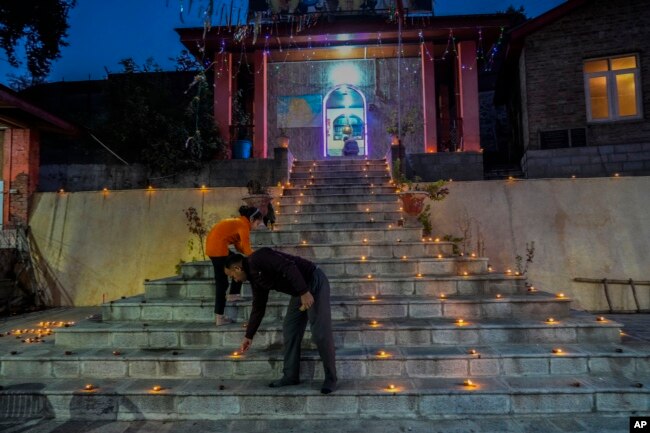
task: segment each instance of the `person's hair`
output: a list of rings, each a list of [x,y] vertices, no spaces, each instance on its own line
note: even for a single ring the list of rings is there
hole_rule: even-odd
[[[225,261],[224,267],[229,269],[234,266],[237,265],[241,265],[244,258],[244,256],[240,254],[232,254],[227,257]]]
[[[349,137],[346,135],[344,135],[343,138],[344,141],[348,139]]]
[[[239,215],[244,216],[250,220],[261,220],[263,217],[261,213],[258,208],[244,205],[242,205],[239,209]]]

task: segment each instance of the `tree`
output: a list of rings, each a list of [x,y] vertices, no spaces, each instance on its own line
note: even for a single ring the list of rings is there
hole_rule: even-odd
[[[16,53],[16,47],[24,42],[28,70],[34,82],[44,79],[49,74],[52,61],[60,57],[61,47],[67,46],[68,14],[71,8],[75,6],[77,0],[5,0],[0,3],[0,45],[5,52],[11,65],[18,68],[21,64]]]

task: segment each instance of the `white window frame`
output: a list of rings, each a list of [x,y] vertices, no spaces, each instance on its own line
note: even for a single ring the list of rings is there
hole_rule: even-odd
[[[582,65],[584,69],[584,63],[597,60],[606,60],[608,64],[608,71],[587,73],[583,70],[587,117],[588,123],[604,123],[640,119],[643,117],[642,106],[642,91],[640,73],[639,56],[636,54],[629,54],[596,58],[585,59]],[[616,75],[633,73],[635,80],[637,114],[633,116],[619,116],[618,95]],[[591,100],[589,89],[589,78],[606,77],[607,83],[607,89],[609,117],[602,119],[592,119]],[[611,60],[621,58],[634,56],[636,59],[636,67],[627,69],[611,70]]]

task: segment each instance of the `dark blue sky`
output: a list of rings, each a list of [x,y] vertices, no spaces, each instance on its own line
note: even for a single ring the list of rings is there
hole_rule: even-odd
[[[112,72],[120,71],[119,60],[131,56],[141,65],[148,57],[152,57],[165,69],[172,69],[172,63],[167,58],[177,56],[183,48],[173,29],[177,27],[196,26],[201,25],[197,7],[202,0],[194,0],[193,10],[184,12],[184,24],[179,18],[179,0],[77,0],[77,6],[70,12],[69,46],[62,49],[62,58],[54,62],[48,81],[98,79],[106,77],[105,67]],[[563,0],[446,0],[437,0],[435,4],[435,14],[442,15],[489,13],[505,10],[511,4],[516,6],[523,5],[529,17],[534,17],[560,4]],[[0,82],[7,84],[7,73],[21,75],[22,71],[11,68],[8,64],[4,52],[0,52]],[[186,9],[189,1],[184,0]]]

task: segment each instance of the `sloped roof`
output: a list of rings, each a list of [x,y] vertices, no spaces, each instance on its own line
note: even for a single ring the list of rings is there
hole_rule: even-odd
[[[0,85],[0,128],[25,128],[36,129],[51,132],[74,135],[80,133],[80,129],[76,126],[28,102],[11,89],[1,84]]]

